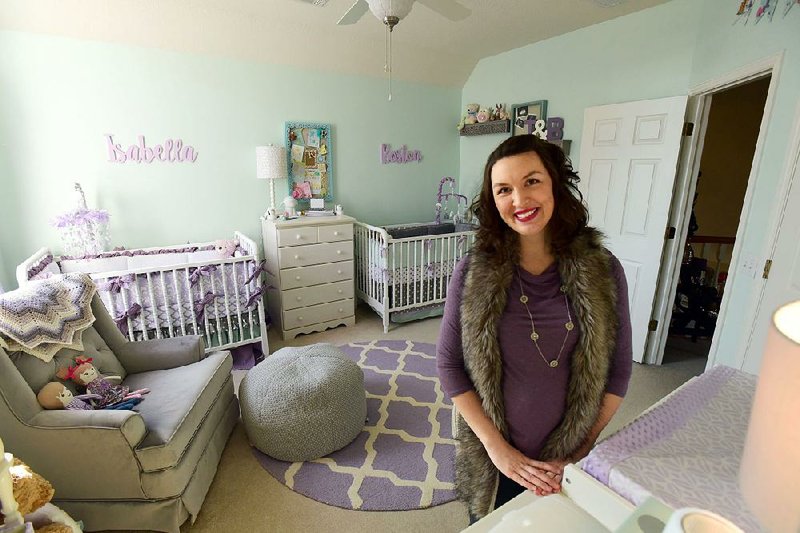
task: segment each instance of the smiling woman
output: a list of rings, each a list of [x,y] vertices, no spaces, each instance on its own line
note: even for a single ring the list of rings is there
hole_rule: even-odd
[[[620,263],[602,244],[602,234],[587,226],[587,210],[575,185],[579,178],[561,149],[531,134],[509,137],[490,155],[485,166],[482,188],[472,207],[480,223],[472,253],[457,266],[450,282],[436,359],[443,388],[457,408],[457,491],[474,521],[528,488],[540,495],[559,492],[564,465],[584,457],[621,402],[631,373],[631,333],[625,277]]]

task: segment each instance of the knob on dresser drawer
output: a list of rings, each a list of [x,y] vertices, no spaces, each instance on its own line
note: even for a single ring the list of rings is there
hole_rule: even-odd
[[[298,240],[302,238],[303,237],[299,234],[296,234],[295,238]]]
[[[300,277],[299,275],[295,277],[296,281],[300,281],[301,279],[301,275]]]
[[[295,254],[294,257],[295,260],[297,260],[301,257],[299,255]]]

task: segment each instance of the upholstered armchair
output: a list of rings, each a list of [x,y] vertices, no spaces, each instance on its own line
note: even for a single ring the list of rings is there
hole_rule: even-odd
[[[0,435],[8,449],[51,482],[55,489],[54,503],[76,519],[83,520],[86,530],[137,529],[176,532],[184,521],[197,516],[216,471],[219,459],[238,417],[239,410],[231,376],[232,359],[228,351],[205,354],[202,338],[191,336],[130,343],[119,331],[96,294],[90,304],[97,321],[83,332],[84,351],[63,349],[48,363],[22,352],[9,353],[0,348]],[[38,404],[36,394],[47,382],[59,380],[54,376],[59,367],[68,365],[78,354],[91,357],[100,374],[119,376],[132,390],[146,388],[152,390],[134,410],[45,410]]]

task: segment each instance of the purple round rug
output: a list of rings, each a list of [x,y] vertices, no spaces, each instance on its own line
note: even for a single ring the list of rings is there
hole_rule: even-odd
[[[435,348],[434,344],[402,341],[355,342],[339,347],[364,370],[368,420],[362,432],[346,447],[325,457],[313,461],[292,463],[275,460],[252,447],[255,457],[271,475],[293,490],[315,500],[341,508],[376,511],[407,510],[430,507],[454,500],[454,465],[455,445],[451,429],[452,405],[442,392],[436,371]]]

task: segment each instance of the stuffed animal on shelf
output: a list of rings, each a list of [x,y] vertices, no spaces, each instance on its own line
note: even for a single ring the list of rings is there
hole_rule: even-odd
[[[70,390],[63,384],[59,382],[50,382],[43,387],[37,395],[37,400],[42,407],[49,410],[63,409],[70,410],[91,410],[95,408],[90,403],[85,400],[96,400],[101,399],[101,396],[94,394],[89,394],[74,396]]]
[[[480,123],[484,123],[490,120],[490,115],[491,117],[489,110],[485,108],[481,108],[476,115],[477,122]]]
[[[148,393],[149,389],[143,389],[131,392],[127,386],[112,383],[112,380],[119,380],[120,376],[102,376],[92,364],[93,358],[77,357],[74,365],[59,369],[56,374],[59,379],[70,380],[85,387],[87,393],[101,396],[94,402],[95,408],[126,408],[118,405],[125,403],[129,405],[131,400],[138,402],[142,400],[142,395]]]
[[[477,115],[480,108],[479,104],[468,104],[466,107],[466,115],[463,117],[458,125],[459,130],[463,129],[464,125],[469,125],[474,124],[478,122]]]
[[[8,472],[11,478],[12,495],[18,506],[17,510],[22,516],[25,524],[31,525],[36,533],[79,533],[83,530],[70,516],[50,502],[54,494],[54,489],[48,481],[23,462],[9,454],[5,454],[5,456],[0,458],[0,464],[10,459],[10,465]],[[0,524],[0,531],[5,531],[4,527]],[[0,478],[4,473],[0,471]],[[1,471],[4,465],[0,465]]]

